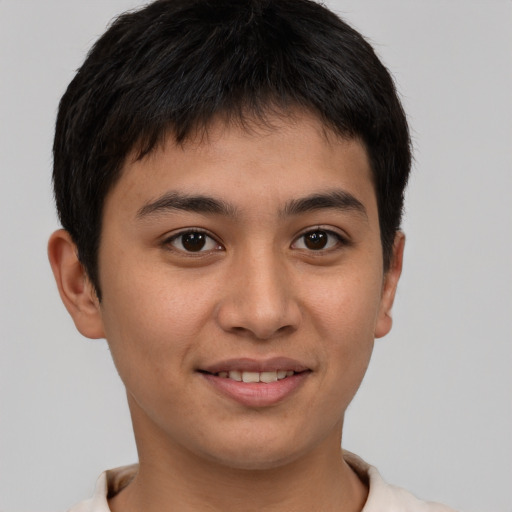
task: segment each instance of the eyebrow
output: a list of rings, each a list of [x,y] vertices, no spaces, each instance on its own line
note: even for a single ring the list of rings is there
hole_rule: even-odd
[[[236,217],[238,212],[235,206],[225,201],[205,195],[189,195],[177,192],[171,191],[152,201],[147,203],[138,210],[136,217],[140,219],[174,210],[191,212],[203,214],[209,214]],[[323,193],[317,193],[289,201],[279,213],[281,217],[298,215],[318,210],[329,209],[344,211],[352,211],[362,215],[367,219],[368,215],[365,207],[358,199],[348,192],[343,190],[336,190]]]
[[[141,219],[150,216],[155,215],[169,211],[178,210],[203,214],[212,214],[228,216],[236,216],[236,208],[232,205],[224,201],[203,195],[189,195],[177,192],[168,192],[155,200],[147,203],[137,211],[137,218]]]
[[[329,209],[333,209],[343,211],[352,211],[361,215],[368,219],[368,215],[365,207],[357,198],[347,191],[341,189],[322,193],[313,194],[302,198],[289,201],[281,213],[282,216],[293,216],[318,210]]]

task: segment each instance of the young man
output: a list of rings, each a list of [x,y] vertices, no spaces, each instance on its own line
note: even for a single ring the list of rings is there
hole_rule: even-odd
[[[177,511],[446,511],[444,506],[421,502],[407,492],[385,484],[375,469],[341,448],[344,414],[366,371],[375,338],[391,330],[391,310],[402,265],[404,237],[400,230],[403,195],[410,167],[410,145],[407,124],[391,78],[363,38],[324,7],[308,0],[159,0],[139,11],[121,16],[97,42],[61,100],[54,147],[54,185],[62,229],[51,235],[48,253],[63,302],[83,336],[106,339],[126,389],[139,455],[139,465],[108,471],[100,477],[94,497],[71,510],[92,512]]]

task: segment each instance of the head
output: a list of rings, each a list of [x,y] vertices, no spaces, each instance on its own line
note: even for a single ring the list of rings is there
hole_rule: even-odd
[[[140,10],[120,16],[94,46],[60,102],[54,145],[54,181],[56,202],[61,222],[76,244],[79,258],[100,300],[102,288],[98,275],[98,251],[101,243],[104,200],[120,178],[122,168],[128,157],[141,158],[150,153],[170,135],[179,145],[200,133],[206,134],[212,123],[219,119],[249,129],[253,120],[265,124],[273,117],[285,117],[294,111],[307,112],[318,119],[325,130],[347,139],[357,139],[364,145],[370,162],[378,207],[384,270],[388,269],[395,235],[400,226],[404,193],[411,162],[409,137],[407,123],[391,77],[363,37],[326,8],[310,0],[223,0],[212,2],[201,0],[159,0]]]
[[[364,375],[376,337],[384,336],[392,326],[389,314],[401,268],[403,241],[399,228],[410,157],[407,124],[390,75],[361,36],[324,7],[307,0],[160,0],[137,12],[120,16],[93,48],[61,101],[55,139],[55,190],[60,217],[67,234],[58,233],[50,240],[50,257],[62,297],[81,333],[92,338],[105,337],[127,392],[140,454],[172,452],[171,460],[185,462],[184,453],[240,469],[266,469],[283,465],[324,446],[324,455],[337,457],[344,414]],[[246,377],[272,381],[241,382]]]

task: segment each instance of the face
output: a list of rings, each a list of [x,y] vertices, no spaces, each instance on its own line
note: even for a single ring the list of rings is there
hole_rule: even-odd
[[[188,141],[182,148],[171,141],[141,161],[126,163],[119,181],[106,199],[99,262],[102,301],[98,306],[98,321],[110,347],[116,366],[127,390],[137,439],[152,438],[172,449],[236,468],[270,468],[307,455],[323,443],[339,443],[344,414],[368,366],[375,336],[385,335],[390,325],[388,315],[396,282],[387,283],[383,271],[377,205],[366,152],[360,143],[325,134],[317,120],[304,115],[294,120],[275,120],[272,128],[255,128],[249,131],[219,123],[212,126],[206,139]]]

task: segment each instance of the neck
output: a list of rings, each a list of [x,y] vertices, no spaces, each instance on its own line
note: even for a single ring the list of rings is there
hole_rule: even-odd
[[[156,431],[142,439],[137,434],[137,423],[133,422],[139,451],[139,470],[133,481],[109,502],[112,512],[134,512],[139,509],[148,512],[164,512],[178,510],[182,512],[208,511],[215,512],[227,512],[243,510],[249,512],[293,510],[297,512],[319,510],[326,512],[361,512],[367,497],[367,489],[343,459],[341,449],[341,427],[308,453],[289,462],[265,469],[242,469],[229,467],[224,464],[206,459],[168,441],[164,433]]]

